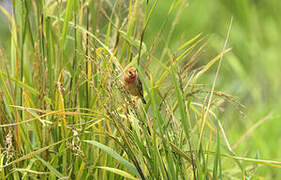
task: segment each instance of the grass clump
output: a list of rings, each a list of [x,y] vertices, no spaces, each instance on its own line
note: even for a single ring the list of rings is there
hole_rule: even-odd
[[[162,40],[162,32],[167,29],[172,34],[182,11],[186,7],[187,1],[174,1],[167,13],[167,17],[160,27],[157,36],[151,37],[146,32],[159,1],[80,1],[76,0],[62,1],[36,1],[26,0],[13,2],[14,10],[10,18],[10,29],[11,37],[10,52],[2,48],[0,76],[0,104],[1,132],[0,136],[1,152],[1,179],[27,179],[31,178],[50,179],[217,179],[252,178],[259,164],[281,167],[281,162],[247,158],[237,155],[231,147],[221,121],[223,117],[217,117],[216,113],[228,102],[240,110],[242,106],[235,98],[225,93],[216,91],[215,87],[224,54],[232,50],[227,47],[231,26],[226,36],[225,44],[221,52],[204,63],[199,62],[201,54],[207,44],[206,36],[199,34],[173,48],[168,47],[172,36]],[[147,104],[143,105],[138,99],[134,99],[124,91],[122,79],[124,72],[131,66],[136,67],[143,83]],[[214,81],[209,84],[202,84],[199,79],[219,63]],[[169,18],[173,18],[173,26],[166,26]],[[146,44],[146,39],[152,39],[150,45]]]

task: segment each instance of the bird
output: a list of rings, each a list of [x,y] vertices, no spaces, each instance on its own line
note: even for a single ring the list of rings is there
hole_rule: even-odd
[[[134,67],[130,67],[128,70],[128,73],[125,73],[124,76],[124,83],[126,91],[130,94],[138,97],[142,99],[143,104],[146,104],[146,102],[143,95],[143,88],[142,83],[135,68]]]

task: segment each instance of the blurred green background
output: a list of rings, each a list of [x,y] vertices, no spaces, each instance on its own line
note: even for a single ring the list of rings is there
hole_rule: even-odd
[[[256,123],[267,116],[272,114],[272,118],[266,118],[267,120],[257,126],[247,139],[239,145],[235,151],[241,155],[254,158],[258,154],[262,159],[281,160],[281,120],[280,116],[281,108],[281,100],[280,96],[281,92],[281,66],[280,62],[281,52],[281,36],[280,32],[281,26],[281,1],[275,0],[266,1],[256,0],[234,0],[230,1],[222,0],[190,0],[188,7],[183,7],[182,12],[175,27],[175,31],[171,37],[171,42],[168,48],[175,49],[181,43],[190,39],[201,32],[208,37],[208,43],[203,53],[199,62],[206,63],[218,54],[222,49],[226,36],[231,17],[233,15],[233,22],[228,47],[232,48],[231,52],[226,54],[223,59],[222,66],[216,88],[219,91],[224,91],[238,98],[240,102],[247,107],[243,111],[246,116],[241,115],[232,105],[225,108],[223,112],[219,112],[230,143],[233,145]],[[149,44],[150,40],[149,36],[154,36],[158,33],[159,28],[167,16],[172,0],[159,1],[158,5],[148,28],[145,42]],[[267,175],[266,177],[274,178],[281,177],[281,173],[278,168],[266,167],[257,170]],[[210,88],[213,81],[216,69],[215,66],[207,74],[201,82],[209,84]],[[169,32],[167,31],[161,36],[163,45]],[[167,26],[172,26],[175,21],[168,21]],[[177,11],[171,15],[176,16]]]
[[[281,106],[281,100],[280,96],[281,92],[281,67],[280,63],[281,51],[281,37],[280,33],[281,25],[281,0],[275,0],[266,1],[256,0],[234,0],[230,1],[222,0],[190,0],[187,7],[182,7],[182,14],[178,17],[178,21],[175,26],[175,30],[171,37],[170,49],[176,49],[179,44],[192,38],[201,32],[207,36],[208,42],[204,52],[200,56],[200,63],[206,63],[218,54],[222,50],[231,16],[233,16],[233,23],[228,47],[232,48],[231,52],[226,54],[223,59],[222,66],[216,88],[219,91],[225,91],[238,98],[240,102],[247,107],[243,110],[246,116],[243,116],[239,111],[230,105],[225,107],[224,111],[218,112],[231,145],[234,145],[239,139],[243,135],[256,123],[267,116],[268,114],[272,114],[272,118],[269,118],[257,127],[244,142],[241,143],[235,150],[240,156],[255,158],[258,153],[261,159],[281,161],[281,120],[280,116]],[[149,48],[153,42],[150,37],[154,37],[158,32],[160,27],[167,17],[172,0],[160,0],[153,15],[145,35],[144,41]],[[5,48],[9,48],[9,22],[1,11],[0,26],[0,45]],[[257,169],[267,177],[274,178],[281,177],[281,173],[278,168],[267,167]],[[208,83],[210,87],[212,83],[216,69],[213,67],[202,80],[202,83]],[[163,32],[159,46],[163,46],[169,33],[169,30]],[[10,11],[9,1],[0,1],[1,5]],[[166,26],[171,27],[175,22],[173,18],[169,18]],[[171,16],[177,16],[177,10]]]

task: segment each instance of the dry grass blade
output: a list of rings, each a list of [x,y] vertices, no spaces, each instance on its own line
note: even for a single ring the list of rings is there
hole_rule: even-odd
[[[249,129],[248,130],[237,142],[234,146],[233,144],[233,149],[235,149],[244,141],[249,138],[249,137],[257,127],[258,127],[268,120],[274,119],[273,118],[273,116],[271,112],[270,114],[269,114],[257,122]]]
[[[233,17],[231,17],[231,18],[228,30],[227,35],[222,51],[223,52],[220,57],[219,64],[216,73],[213,83],[211,91],[209,98],[209,99],[205,113],[203,114],[202,121],[200,129],[200,132],[198,144],[198,151],[199,151],[202,139],[204,128],[208,115],[208,114],[210,107],[213,95],[215,88],[216,83],[221,66],[222,61],[224,53],[226,49],[227,44],[230,36],[230,33],[232,25]]]

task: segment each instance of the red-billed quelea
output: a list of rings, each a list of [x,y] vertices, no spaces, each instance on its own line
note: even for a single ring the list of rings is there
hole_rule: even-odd
[[[146,104],[146,102],[143,95],[143,89],[142,84],[138,76],[137,72],[135,68],[132,67],[128,69],[128,73],[125,73],[124,76],[124,80],[125,88],[131,95],[139,97],[142,100],[143,104]]]

